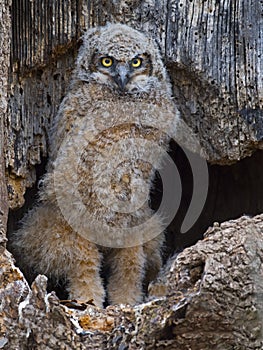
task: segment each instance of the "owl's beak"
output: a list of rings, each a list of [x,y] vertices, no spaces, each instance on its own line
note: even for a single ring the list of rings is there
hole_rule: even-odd
[[[124,91],[127,83],[129,80],[129,69],[126,65],[122,64],[120,64],[116,66],[116,75],[113,77],[115,82],[118,86],[121,91]]]

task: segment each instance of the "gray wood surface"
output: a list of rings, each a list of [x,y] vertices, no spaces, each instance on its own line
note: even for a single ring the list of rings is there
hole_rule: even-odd
[[[13,33],[10,83],[11,87],[9,110],[9,117],[7,121],[8,144],[6,151],[6,165],[9,170],[10,186],[10,203],[13,208],[23,205],[23,195],[25,188],[31,186],[35,180],[35,165],[41,162],[41,158],[47,156],[49,128],[66,89],[78,46],[77,41],[85,29],[91,26],[102,25],[109,21],[120,21],[147,32],[158,40],[173,82],[175,98],[182,112],[182,117],[197,135],[206,152],[206,157],[211,163],[230,164],[250,155],[258,148],[262,148],[263,128],[262,108],[263,104],[262,73],[263,68],[262,51],[262,2],[253,0],[213,0],[131,1],[59,1],[54,2],[44,1],[43,2],[13,1],[12,11],[13,15]]]
[[[262,213],[262,191],[255,186],[249,187],[249,182],[262,184],[260,165],[262,158],[263,135],[262,42],[263,1],[253,0],[138,0],[134,1],[112,0],[98,1],[94,0],[42,1],[16,0],[0,0],[0,298],[0,349],[123,349],[261,350],[263,346],[263,289],[262,282],[263,248],[262,244],[263,224],[262,214],[253,218],[246,217],[215,225],[205,233],[205,239],[170,260],[162,275],[150,288],[150,301],[135,308],[119,306],[98,310],[91,306],[83,307],[83,311],[62,306],[54,295],[46,293],[46,277],[38,276],[31,289],[4,246],[8,206],[14,210],[23,206],[25,190],[34,184],[48,156],[48,138],[50,126],[67,88],[82,33],[89,27],[103,25],[108,21],[122,22],[149,33],[158,41],[173,84],[175,100],[181,110],[183,119],[198,137],[210,163],[223,165],[236,164],[230,168],[231,180],[230,187],[244,172],[244,182],[239,181],[238,195],[233,199],[234,190],[228,190],[229,176],[224,177],[227,167],[219,171],[217,165],[213,165],[211,173],[217,181],[211,185],[213,193],[207,206],[205,217],[218,212],[213,205],[220,207],[221,220],[227,216],[228,205],[233,200],[233,208],[243,201],[241,185],[245,185],[247,209],[252,204]],[[9,203],[6,196],[5,170],[7,175]],[[205,232],[195,228],[195,238]],[[255,152],[254,158],[241,161]],[[251,171],[245,174],[247,166]]]
[[[0,255],[1,277],[0,301],[3,306],[0,310],[0,348],[12,350],[23,349],[75,349],[83,349],[118,350],[123,349],[214,350],[261,350],[263,346],[262,324],[263,320],[263,296],[262,266],[263,246],[262,241],[263,215],[252,218],[246,217],[215,225],[206,232],[205,239],[186,249],[170,262],[160,277],[150,288],[149,301],[133,308],[124,305],[112,306],[102,310],[87,304],[77,305],[77,302],[60,303],[53,293],[47,295],[46,288],[47,280],[45,276],[38,276],[30,289],[22,274],[14,267],[10,254],[6,251]]]
[[[8,0],[1,0],[0,3],[0,243],[5,240],[4,233],[4,229],[6,225],[8,212],[7,189],[6,184],[5,173],[4,152],[4,148],[6,145],[6,140],[5,136],[4,122],[7,116],[8,98],[8,71],[9,65],[10,53],[9,46],[10,48],[11,28],[11,23],[8,10],[11,2]]]

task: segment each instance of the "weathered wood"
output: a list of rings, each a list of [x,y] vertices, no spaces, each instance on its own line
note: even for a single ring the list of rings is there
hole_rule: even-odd
[[[7,221],[8,209],[7,194],[5,174],[4,151],[5,142],[4,133],[4,120],[6,119],[7,113],[8,95],[7,97],[8,83],[8,72],[10,53],[9,46],[10,48],[11,26],[10,14],[9,10],[10,2],[9,0],[1,0],[0,3],[0,244],[5,240],[4,233]]]
[[[26,187],[32,186],[35,180],[35,164],[40,163],[42,158],[48,154],[48,131],[59,104],[64,94],[73,64],[77,48],[77,39],[87,27],[104,24],[108,21],[120,21],[147,32],[154,36],[159,42],[173,82],[175,98],[182,112],[182,116],[186,122],[197,134],[210,162],[224,164],[234,162],[249,155],[262,146],[263,131],[262,116],[263,93],[262,84],[262,2],[253,0],[208,0],[189,0],[182,2],[178,0],[165,0],[153,2],[149,0],[128,2],[124,1],[77,1],[35,2],[14,0],[12,9],[13,17],[13,36],[10,81],[11,90],[9,107],[11,115],[6,122],[8,138],[8,146],[6,150],[6,164],[9,174],[9,191],[10,203],[13,208],[20,207],[23,203],[23,197]]]
[[[263,246],[262,242],[263,234],[263,215],[252,218],[245,217],[220,224],[216,223],[205,233],[203,241],[199,241],[195,246],[188,248],[172,262],[165,275],[160,277],[160,281],[153,284],[151,293],[171,297],[179,292],[183,292],[183,303],[177,308],[178,318],[172,327],[175,340],[171,349],[187,349],[187,345],[192,349],[261,349],[263,345],[263,281],[260,277],[263,270],[262,258]]]
[[[3,171],[1,164],[3,144],[5,139],[5,167],[8,174],[9,203],[12,209],[23,205],[25,190],[36,181],[35,166],[48,156],[48,132],[54,116],[67,87],[82,32],[88,27],[118,21],[148,32],[158,40],[173,83],[175,99],[182,112],[182,117],[197,134],[210,162],[220,164],[236,162],[262,148],[263,131],[262,116],[262,1],[250,0],[163,0],[159,1],[143,0],[132,1],[94,0],[45,1],[13,0],[12,7],[13,36],[9,77],[9,106],[6,114],[6,81],[9,50],[9,0],[0,0],[0,86],[1,90],[0,109],[0,139],[0,208],[4,214],[0,226],[0,237],[4,237],[7,211]],[[134,308],[118,306],[98,311],[92,306],[79,310],[74,310],[60,304],[54,294],[46,294],[46,277],[38,276],[31,289],[19,270],[15,267],[11,255],[0,247],[0,349],[182,349],[204,350],[216,349],[261,350],[263,346],[262,268],[263,264],[263,215],[252,218],[245,217],[215,226],[207,232],[204,240],[185,250],[168,264],[163,274],[150,288],[150,301]],[[228,177],[223,180],[217,175],[222,184],[213,186],[214,193],[204,215],[214,212],[212,204],[217,202],[227,213],[230,200],[217,195],[227,185]],[[258,198],[252,212],[262,212],[262,199]],[[261,193],[252,186],[249,201]],[[261,154],[256,153],[255,162],[262,160]],[[260,173],[259,168],[252,165],[251,170]],[[233,184],[238,171],[233,169]],[[197,230],[195,238],[204,232]],[[253,182],[257,177],[249,173]],[[244,184],[248,189],[249,177]]]
[[[119,349],[154,349],[207,350],[216,349],[261,350],[263,346],[263,281],[261,277],[263,272],[263,214],[252,218],[246,217],[216,225],[206,232],[204,240],[185,250],[172,260],[158,280],[150,286],[150,301],[132,308],[125,306],[111,306],[103,311],[92,306],[78,305],[74,302],[62,306],[53,294],[46,294],[46,278],[39,275],[30,289],[18,269],[14,267],[10,255],[5,251],[1,258],[1,283],[0,298],[2,305],[0,312],[0,344],[2,349]]]
[[[263,34],[262,19],[263,4],[259,1],[250,0],[246,1],[238,0],[216,1],[190,0],[185,2],[177,1],[169,1],[168,9],[169,17],[166,29],[166,54],[176,93],[180,104],[185,103],[185,108],[190,110],[185,114],[185,119],[188,123],[198,134],[208,154],[208,158],[211,162],[226,163],[238,160],[250,154],[258,147],[263,147],[259,143],[263,137],[263,85],[262,76],[263,72],[262,59],[262,38]]]

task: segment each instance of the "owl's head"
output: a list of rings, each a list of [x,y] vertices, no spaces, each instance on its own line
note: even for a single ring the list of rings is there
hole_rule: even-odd
[[[167,91],[167,77],[157,45],[151,38],[140,32],[125,25],[119,24],[109,24],[104,27],[99,27],[88,31],[83,38],[83,44],[77,60],[77,78],[86,82],[94,82],[108,87],[114,93],[122,95],[129,95],[138,96],[149,93],[159,87]]]

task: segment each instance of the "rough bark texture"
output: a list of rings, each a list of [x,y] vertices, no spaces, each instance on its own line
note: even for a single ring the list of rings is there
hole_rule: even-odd
[[[12,56],[11,60],[9,117],[6,121],[6,133],[8,141],[6,152],[6,166],[9,170],[9,194],[11,208],[20,208],[24,201],[23,197],[26,187],[30,187],[35,181],[35,165],[41,162],[41,157],[46,157],[48,149],[48,131],[54,115],[64,94],[73,64],[77,47],[77,41],[82,31],[91,26],[102,25],[109,21],[120,21],[147,32],[154,36],[159,42],[174,85],[175,96],[185,121],[197,134],[206,151],[208,160],[213,163],[228,164],[252,154],[256,149],[261,148],[263,135],[262,112],[263,100],[262,77],[262,2],[254,0],[208,0],[189,0],[182,2],[178,0],[146,1],[85,1],[79,0],[48,2],[50,1],[36,2],[14,0],[12,6],[13,30]]]
[[[12,264],[10,255],[5,251],[1,256],[1,315],[0,348],[7,349],[152,349],[208,350],[215,349],[261,350],[263,346],[263,282],[262,278],[263,270],[263,215],[252,218],[246,217],[220,224],[216,224],[206,232],[204,240],[187,249],[171,260],[159,279],[151,285],[149,301],[134,308],[123,306],[109,307],[105,310],[97,309],[90,305],[79,305],[79,311],[75,302],[61,305],[54,294],[46,294],[46,277],[38,276],[30,289],[18,269]]]
[[[7,115],[8,95],[7,97],[8,83],[8,72],[10,53],[10,43],[11,25],[9,8],[10,2],[9,0],[1,0],[0,3],[0,244],[5,241],[5,236],[3,230],[6,226],[8,210],[7,194],[5,174],[4,153],[5,140],[4,135],[4,120],[6,119]]]
[[[149,302],[133,308],[121,306],[98,310],[91,305],[79,305],[74,302],[61,304],[54,294],[46,294],[46,277],[40,275],[30,288],[4,246],[8,205],[3,167],[7,171],[9,206],[13,209],[23,206],[25,190],[35,183],[39,165],[48,155],[48,132],[54,116],[67,87],[82,32],[88,27],[103,24],[107,21],[122,22],[150,33],[158,39],[173,83],[176,101],[187,124],[196,132],[206,152],[208,161],[217,164],[230,164],[250,155],[263,146],[262,31],[263,1],[249,0],[176,0],[98,1],[92,0],[46,1],[13,0],[11,12],[13,27],[9,76],[9,100],[7,105],[7,72],[9,60],[10,26],[9,0],[0,0],[0,236],[0,349],[176,349],[261,350],[263,346],[263,244],[263,215],[217,224],[207,231],[203,240],[171,259],[161,277],[151,285]],[[216,211],[210,204],[215,202],[227,212],[231,201],[240,209],[227,215],[232,218],[242,211],[240,194],[246,185],[246,200],[253,208],[252,213],[263,211],[262,190],[258,190],[263,179],[260,169],[263,151],[257,151],[252,159],[235,164],[237,170],[231,168],[233,181],[242,177],[247,166],[251,170],[238,189],[237,198],[227,187],[224,196],[219,197],[229,181],[229,176],[223,179],[217,175],[216,164],[211,169],[211,176],[219,179],[205,209],[205,217]],[[249,182],[256,182],[258,186],[248,187]],[[195,237],[200,237],[200,230],[196,229]],[[5,153],[5,166],[3,162],[3,149]]]

